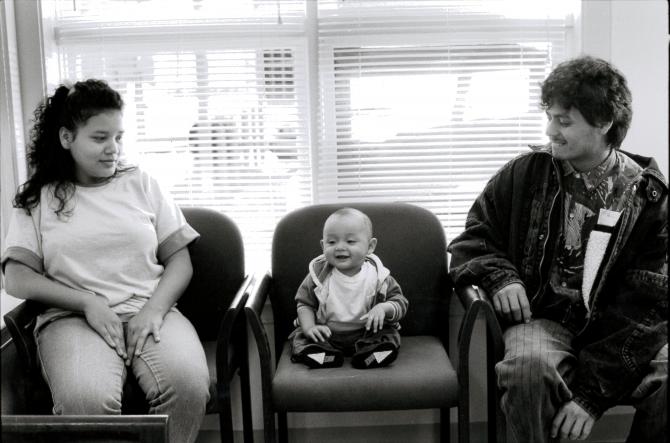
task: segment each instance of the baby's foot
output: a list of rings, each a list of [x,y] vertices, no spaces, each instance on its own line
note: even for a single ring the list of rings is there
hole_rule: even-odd
[[[398,348],[390,342],[384,342],[371,348],[366,348],[353,355],[352,360],[352,366],[359,369],[368,369],[386,366],[395,360],[398,354]]]
[[[325,350],[322,348],[315,346],[308,346],[303,352],[297,355],[293,356],[292,361],[302,363],[311,368],[325,368],[342,366],[343,362],[343,355],[344,354]]]

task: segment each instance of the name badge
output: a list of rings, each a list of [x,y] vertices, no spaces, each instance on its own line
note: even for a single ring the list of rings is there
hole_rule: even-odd
[[[618,221],[621,214],[621,212],[613,211],[605,209],[600,209],[597,224],[603,226],[610,227],[614,227]]]

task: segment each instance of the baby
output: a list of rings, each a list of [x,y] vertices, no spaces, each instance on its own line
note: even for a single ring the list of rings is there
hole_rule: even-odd
[[[312,260],[309,265],[309,272],[296,293],[298,325],[289,338],[292,348],[292,361],[302,363],[312,368],[335,367],[341,366],[345,355],[352,355],[352,366],[363,369],[385,366],[396,360],[400,343],[399,322],[407,312],[408,300],[402,295],[401,288],[377,256],[373,254],[377,241],[372,232],[372,224],[368,216],[356,209],[343,208],[330,215],[324,225],[321,243],[323,254]]]

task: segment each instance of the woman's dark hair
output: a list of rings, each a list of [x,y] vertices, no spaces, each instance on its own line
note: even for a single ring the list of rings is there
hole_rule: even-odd
[[[568,110],[573,107],[579,110],[585,119],[590,125],[595,126],[612,121],[612,126],[606,136],[608,144],[615,149],[620,147],[631,123],[632,115],[632,98],[625,77],[607,61],[589,56],[583,56],[561,63],[555,68],[541,85],[541,106],[545,110],[556,104]]]
[[[59,135],[60,128],[65,127],[76,137],[78,128],[86,123],[89,118],[104,112],[112,110],[123,111],[123,101],[120,95],[103,80],[90,79],[78,82],[71,86],[63,85],[59,86],[52,96],[46,98],[37,108],[34,113],[35,120],[30,135],[30,141],[28,145],[27,159],[30,170],[30,177],[19,189],[14,199],[14,207],[25,209],[28,213],[40,203],[40,194],[43,186],[52,184],[54,197],[59,201],[55,213],[61,215],[64,211],[67,203],[75,192],[75,164],[70,151],[62,147]],[[131,168],[119,165],[114,176]]]

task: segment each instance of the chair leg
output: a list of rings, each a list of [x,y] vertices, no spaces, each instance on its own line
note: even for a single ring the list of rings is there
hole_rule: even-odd
[[[288,443],[288,435],[287,416],[287,412],[278,412],[278,439],[279,443]]]
[[[250,384],[248,362],[247,357],[244,355],[239,371],[240,380],[241,398],[242,413],[243,427],[244,443],[253,443],[253,426],[251,406]]]
[[[469,426],[469,406],[468,401],[463,404],[459,405],[458,412],[458,439],[459,443],[469,443],[470,439],[469,432],[470,431]]]
[[[440,435],[439,440],[442,443],[450,443],[450,410],[449,408],[440,408],[440,427],[439,431]]]
[[[225,443],[234,441],[232,417],[232,409],[230,391],[230,384],[226,381],[222,381],[217,388],[219,415],[219,419],[221,442]]]
[[[275,416],[274,411],[267,405],[266,400],[264,400],[263,408],[264,424],[264,439],[265,443],[276,443]]]

